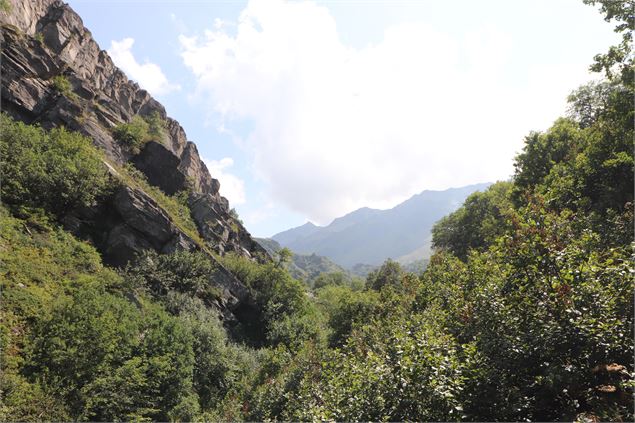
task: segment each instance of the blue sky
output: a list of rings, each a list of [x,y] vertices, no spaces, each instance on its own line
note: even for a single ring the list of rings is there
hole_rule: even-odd
[[[221,192],[238,211],[252,235],[268,236],[310,220],[320,225],[362,206],[388,208],[425,189],[439,189],[507,178],[513,170],[512,161],[529,130],[545,130],[566,108],[566,94],[595,76],[586,71],[593,57],[618,39],[597,11],[578,0],[420,1],[333,1],[313,2],[251,1],[118,1],[72,0],[68,3],[77,11],[102,48],[109,51],[116,63],[164,104],[169,114],[180,122],[205,159],[213,176],[221,180]]]

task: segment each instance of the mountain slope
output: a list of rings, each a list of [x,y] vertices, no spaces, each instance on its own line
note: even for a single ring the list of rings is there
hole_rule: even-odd
[[[336,219],[327,227],[319,227],[310,223],[275,235],[272,238],[284,246],[299,254],[315,254],[325,256],[342,266],[350,268],[359,263],[378,265],[387,258],[397,258],[404,257],[404,263],[429,256],[430,231],[434,223],[442,217],[459,207],[470,193],[487,188],[490,184],[484,183],[440,191],[425,191],[412,197],[406,201],[389,210],[380,210],[363,208]]]
[[[307,255],[294,253],[289,264],[287,265],[287,269],[291,275],[295,278],[306,282],[310,282],[322,273],[331,273],[335,272],[348,273],[346,270],[336,264],[326,257],[313,254]],[[283,247],[277,241],[267,238],[254,238],[273,258]]]
[[[2,87],[1,94],[2,111],[16,121],[39,125],[46,129],[63,127],[86,136],[102,152],[103,164],[116,184],[112,192],[91,206],[74,209],[59,218],[65,229],[92,243],[99,251],[108,265],[123,266],[148,249],[161,253],[200,250],[221,270],[215,281],[224,292],[220,313],[233,320],[232,313],[251,301],[246,287],[220,264],[214,254],[233,252],[246,257],[267,260],[267,254],[230,212],[228,201],[219,194],[219,181],[213,178],[200,158],[196,145],[188,140],[184,130],[177,121],[168,117],[163,106],[116,67],[108,54],[97,45],[77,14],[66,4],[58,0],[23,1],[8,0],[0,13],[2,55],[1,60]],[[149,126],[154,122],[159,128],[132,143],[120,134],[137,122]]]

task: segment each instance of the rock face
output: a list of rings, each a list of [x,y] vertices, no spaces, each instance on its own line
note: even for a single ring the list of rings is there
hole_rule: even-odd
[[[185,132],[178,122],[168,117],[163,106],[116,67],[106,52],[100,49],[78,15],[61,0],[9,0],[10,12],[0,12],[2,59],[1,63],[2,81],[1,91],[2,111],[25,123],[37,123],[46,128],[62,126],[86,135],[104,152],[109,162],[118,165],[132,164],[146,176],[148,182],[170,195],[186,190],[190,193],[192,215],[206,244],[220,253],[233,252],[252,258],[268,260],[267,254],[251,237],[237,218],[231,215],[227,200],[219,194],[220,183],[210,175],[193,142],[188,141]],[[80,210],[64,219],[66,226],[77,234],[91,239],[111,264],[123,265],[144,249],[151,249],[164,253],[180,250],[202,249],[198,243],[178,228],[168,213],[152,197],[140,189],[124,186],[91,210]],[[165,122],[167,137],[162,141],[149,141],[137,155],[113,137],[113,130],[116,125],[130,121],[135,115],[146,116],[157,113]],[[230,311],[248,303],[248,289],[221,267],[222,277],[215,277],[227,292],[222,311],[231,320]],[[59,86],[60,79],[68,82],[69,87]]]
[[[214,197],[207,194],[193,194],[190,198],[190,207],[192,216],[198,227],[199,231],[205,239],[212,239],[217,247],[219,253],[241,250],[243,255],[260,260],[266,259],[269,255],[264,248],[245,232],[239,229],[240,222],[230,215],[228,220],[228,204],[226,200],[219,203],[214,200]]]
[[[169,195],[173,195],[187,185],[187,176],[180,168],[181,161],[176,155],[160,142],[148,141],[144,146],[140,153],[131,159],[134,166],[145,174],[149,183],[160,188],[164,192]]]

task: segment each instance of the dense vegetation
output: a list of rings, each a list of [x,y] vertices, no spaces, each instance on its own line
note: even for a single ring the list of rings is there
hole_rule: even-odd
[[[2,118],[2,205],[0,212],[0,278],[1,420],[249,420],[391,420],[445,421],[538,420],[633,421],[633,207],[633,72],[628,41],[596,59],[595,70],[606,72],[604,82],[584,86],[571,95],[569,115],[557,120],[547,132],[529,134],[517,159],[515,177],[469,197],[461,208],[438,223],[432,233],[436,252],[422,275],[410,273],[391,260],[370,273],[363,284],[333,272],[315,277],[311,291],[285,271],[286,254],[264,265],[228,254],[221,263],[248,286],[256,306],[249,320],[231,328],[223,326],[214,306],[221,293],[215,282],[218,267],[205,252],[178,252],[167,256],[148,252],[124,269],[105,268],[96,249],[59,228],[58,219],[72,208],[90,206],[117,183],[135,183],[133,179],[118,182],[107,177],[100,155],[84,137],[59,129],[48,131]],[[603,9],[625,35],[633,24],[631,15],[616,2],[602,2]],[[172,208],[188,227],[187,205],[180,203]]]
[[[2,180],[1,192],[2,202],[18,214],[37,209],[58,217],[79,206],[90,206],[106,189],[108,182],[107,174],[102,163],[102,156],[85,137],[59,127],[48,132],[41,128],[16,122],[4,115],[0,115],[0,122],[2,129],[0,148],[0,165]]]
[[[349,272],[326,257],[313,254],[299,254],[291,252],[289,249],[283,247],[275,240],[268,238],[254,238],[267,252],[272,257],[278,257],[286,255],[290,255],[287,260],[283,259],[285,268],[293,278],[305,282],[310,288],[318,288],[328,283],[345,284],[357,284],[364,283],[361,279],[356,277]]]

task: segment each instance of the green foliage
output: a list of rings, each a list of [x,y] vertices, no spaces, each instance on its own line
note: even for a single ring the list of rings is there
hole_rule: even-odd
[[[167,141],[166,123],[156,111],[146,117],[142,117],[138,115],[133,116],[130,122],[119,124],[113,130],[113,134],[116,140],[128,147],[134,154],[138,154],[146,142],[153,140],[162,143]]]
[[[406,420],[427,421],[448,421],[460,418],[461,410],[459,397],[464,382],[461,376],[462,366],[457,356],[457,346],[451,337],[435,331],[432,325],[423,323],[414,316],[405,320],[393,319],[378,327],[369,327],[351,340],[343,351],[336,351],[331,359],[324,365],[325,383],[321,390],[322,396],[308,410],[307,416],[340,421],[402,421]],[[433,316],[426,316],[426,322]]]
[[[203,287],[214,268],[200,253],[179,253],[174,256],[146,255],[136,269],[129,269],[121,276],[102,266],[98,253],[91,247],[45,222],[11,218],[6,209],[0,208],[0,281],[4,304],[0,312],[0,347],[3,371],[0,376],[3,398],[0,414],[2,420],[193,420],[199,417],[199,411],[213,412],[229,392],[242,390],[256,366],[252,353],[231,343],[215,312],[205,305],[207,291]],[[160,283],[161,289],[152,292],[150,283]],[[155,301],[146,297],[149,292]]]
[[[605,15],[606,22],[616,21],[616,26],[614,32],[622,34],[622,39],[619,45],[610,47],[608,52],[604,54],[599,54],[594,57],[595,63],[591,66],[591,70],[595,72],[604,72],[608,80],[620,76],[626,83],[633,84],[632,49],[632,45],[633,37],[632,32],[635,27],[635,15],[633,12],[633,5],[632,1],[626,0],[583,0],[584,4],[594,5],[599,4],[601,13]]]
[[[350,274],[339,271],[329,272],[320,273],[313,281],[313,289],[316,290],[328,286],[347,286],[354,290],[360,290],[364,288],[365,282],[360,278],[351,276]]]
[[[223,265],[248,286],[256,303],[255,313],[245,327],[246,336],[253,343],[257,345],[277,345],[281,343],[288,346],[297,346],[309,339],[319,338],[322,336],[319,318],[312,305],[308,300],[301,283],[293,279],[285,269],[275,263],[259,264],[237,255],[228,254],[222,258]]]
[[[524,200],[518,198],[523,193],[532,189],[543,182],[545,178],[558,163],[574,159],[583,142],[581,129],[575,122],[560,118],[545,134],[535,132],[526,137],[523,152],[517,156],[515,163],[516,170],[514,192],[517,205]]]
[[[435,248],[446,250],[463,259],[467,257],[469,251],[473,249],[483,250],[490,246],[498,236],[502,235],[508,225],[505,218],[506,214],[511,207],[510,197],[511,184],[507,182],[499,182],[489,187],[485,192],[476,192],[468,197],[461,208],[440,220],[432,229],[433,238],[432,243]]]
[[[277,262],[261,264],[236,255],[224,256],[219,265],[205,253],[142,254],[135,264],[118,273],[104,267],[96,250],[56,227],[49,215],[59,217],[71,208],[91,204],[108,182],[98,156],[87,140],[61,129],[48,132],[2,118],[2,196],[9,209],[0,206],[0,285],[3,303],[0,309],[1,420],[311,421],[523,421],[633,421],[634,377],[633,230],[632,85],[626,61],[619,47],[596,60],[610,80],[582,87],[571,96],[569,117],[557,120],[545,133],[531,133],[517,159],[514,179],[470,196],[459,210],[438,222],[433,231],[434,254],[422,275],[409,274],[391,259],[368,275],[365,287],[340,271],[317,276],[310,293],[284,269],[289,253],[283,250]],[[216,311],[222,300],[220,266],[224,266],[248,287],[251,299],[234,310],[242,322],[228,332],[251,347],[234,344]],[[170,198],[151,186],[133,169],[116,169],[123,183],[146,192],[171,214],[178,226],[198,237],[187,207],[187,192]],[[624,2],[586,0],[600,5],[608,20],[617,19],[619,32],[624,32],[633,19]],[[146,131],[159,134],[162,123],[148,118]]]
[[[154,111],[149,115],[144,118],[148,125],[148,133],[149,137],[162,143],[165,143],[167,140],[167,123],[161,116],[158,111]]]
[[[291,262],[293,255],[292,251],[288,248],[284,248],[280,249],[276,254],[277,254],[277,261],[276,265],[279,267],[282,267],[286,265]]]
[[[514,193],[516,204],[520,205],[527,200],[520,197],[538,193],[542,194],[554,209],[568,208],[596,214],[601,218],[612,212],[622,213],[625,204],[633,202],[633,178],[634,164],[632,154],[633,127],[632,122],[634,116],[631,101],[635,91],[619,81],[610,81],[599,86],[585,86],[570,97],[573,113],[578,122],[560,119],[544,134],[533,134],[521,155],[517,157]]]
[[[187,403],[192,393],[193,352],[189,335],[178,322],[156,306],[148,305],[139,310],[135,305],[120,297],[101,292],[97,289],[84,288],[76,291],[68,298],[62,298],[54,304],[50,319],[44,320],[35,327],[30,355],[34,363],[27,368],[26,374],[42,379],[48,389],[58,393],[71,410],[81,411],[73,418],[82,420],[147,419],[191,419],[198,410]]]
[[[465,341],[475,342],[478,356],[466,394],[465,411],[476,420],[488,419],[495,415],[504,420],[550,420],[573,419],[582,412],[589,412],[605,420],[630,417],[629,404],[602,394],[602,384],[609,383],[619,392],[629,392],[628,373],[602,377],[592,370],[596,367],[616,362],[626,370],[632,352],[632,304],[633,281],[629,275],[633,270],[628,260],[628,249],[597,250],[597,235],[587,230],[580,234],[576,230],[576,216],[567,211],[555,215],[539,204],[532,203],[520,210],[513,218],[515,228],[487,253],[470,255],[467,265],[447,267],[447,260],[432,260],[429,276],[437,287],[446,287],[439,293],[432,287],[427,297],[437,298],[448,312],[448,329]]]
[[[370,317],[376,315],[381,305],[379,296],[377,292],[371,290],[365,291],[353,291],[349,288],[341,285],[327,285],[317,291],[317,297],[316,302],[319,308],[325,316],[328,316],[329,338],[329,344],[332,346],[341,346],[346,340],[356,326],[366,323]]]
[[[209,256],[201,252],[178,251],[168,255],[160,255],[153,251],[148,251],[143,253],[134,264],[129,264],[123,272],[125,279],[135,287],[150,292],[155,298],[164,299],[172,291],[188,294],[210,303],[221,297],[220,287],[216,285],[214,281],[217,276],[217,268],[212,262]],[[178,309],[172,311],[178,314]]]
[[[59,93],[68,97],[70,97],[74,94],[72,90],[73,87],[67,77],[63,75],[58,75],[54,77],[53,76],[52,80],[52,85],[55,90]]]
[[[50,131],[16,122],[4,115],[0,115],[2,130],[0,137],[0,168],[2,183],[1,193],[3,202],[14,210],[20,209],[24,212],[38,208],[44,209],[55,217],[60,217],[74,208],[92,205],[99,196],[105,193],[109,182],[101,154],[94,148],[89,140],[77,133],[67,131],[63,128],[57,128]]]
[[[8,0],[0,0],[0,11],[1,11],[8,14],[9,13],[11,12],[12,7]]]
[[[385,263],[380,268],[373,271],[366,277],[366,287],[370,289],[379,290],[385,286],[390,286],[397,287],[401,285],[401,280],[404,273],[399,263],[388,258]]]
[[[135,154],[139,152],[145,143],[150,140],[148,132],[149,130],[149,125],[141,116],[135,115],[130,122],[117,125],[113,130],[113,134],[116,140],[130,148]]]
[[[0,383],[3,393],[3,400],[0,409],[0,420],[38,420],[45,416],[53,420],[70,420],[72,411],[43,381],[25,374],[24,369],[35,361],[28,355],[35,339],[32,335],[35,325],[51,316],[53,303],[79,287],[100,284],[105,287],[117,288],[119,281],[115,273],[103,267],[99,256],[93,248],[76,240],[64,231],[50,227],[48,221],[38,221],[34,215],[27,220],[19,220],[11,217],[5,208],[0,208],[0,285],[2,292],[2,303],[0,324],[1,360],[3,371],[0,375]]]

